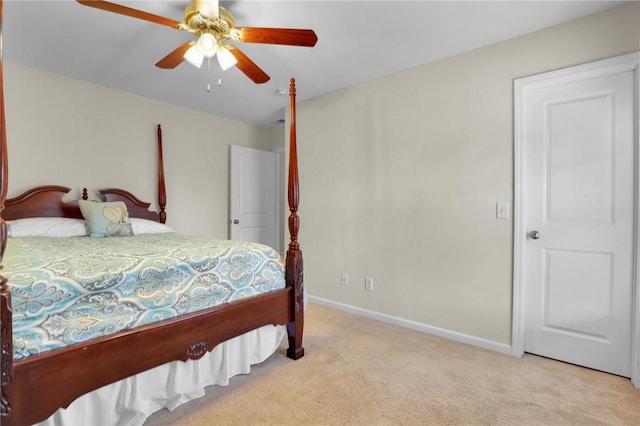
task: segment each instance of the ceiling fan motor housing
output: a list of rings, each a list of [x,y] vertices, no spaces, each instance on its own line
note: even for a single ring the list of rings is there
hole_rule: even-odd
[[[199,12],[195,3],[192,3],[185,8],[184,22],[180,24],[180,29],[190,32],[199,37],[203,34],[207,33],[211,34],[220,42],[230,39],[235,26],[235,20],[231,14],[225,9],[221,7],[219,9],[218,17],[206,17]]]

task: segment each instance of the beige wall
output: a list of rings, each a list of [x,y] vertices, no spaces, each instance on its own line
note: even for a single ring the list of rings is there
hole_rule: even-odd
[[[413,69],[298,104],[298,139],[301,174],[300,242],[305,256],[305,286],[310,295],[503,344],[511,343],[512,260],[512,221],[495,219],[495,201],[513,201],[513,80],[524,76],[640,50],[640,4],[636,3]],[[364,276],[374,277],[374,292],[364,292]],[[349,273],[350,285],[340,286],[340,274]]]
[[[4,73],[9,164],[9,196],[14,196],[32,186],[46,184],[60,184],[74,188],[76,197],[83,186],[93,191],[106,187],[119,187],[128,189],[142,199],[156,203],[156,124],[162,124],[167,194],[167,223],[179,232],[187,234],[201,234],[222,238],[228,238],[229,144],[270,149],[273,137],[269,130],[84,82],[13,63],[5,63]]]

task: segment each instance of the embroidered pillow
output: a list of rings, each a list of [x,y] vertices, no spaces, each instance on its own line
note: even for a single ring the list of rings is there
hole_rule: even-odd
[[[88,232],[90,237],[132,236],[133,230],[125,203],[120,201],[112,202],[98,202],[79,200],[78,203],[83,216],[87,223]]]

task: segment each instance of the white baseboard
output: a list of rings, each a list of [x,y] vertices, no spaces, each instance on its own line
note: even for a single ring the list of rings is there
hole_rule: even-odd
[[[455,341],[508,355],[511,355],[511,346],[506,344],[492,341],[461,333],[397,317],[345,304],[316,296],[309,295],[308,300],[315,303],[372,319],[406,328],[427,334],[434,335]]]

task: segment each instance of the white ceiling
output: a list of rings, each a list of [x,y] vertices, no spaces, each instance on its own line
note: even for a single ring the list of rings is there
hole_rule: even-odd
[[[269,82],[257,86],[236,68],[221,72],[215,60],[198,69],[185,62],[173,70],[158,69],[154,64],[179,45],[193,38],[191,34],[148,22],[83,6],[72,0],[4,0],[3,51],[4,59],[87,81],[253,124],[271,126],[284,117],[284,109],[289,97],[276,94],[277,90],[288,89],[290,76],[296,78],[298,100],[306,99],[432,61],[461,53],[620,5],[621,1],[306,1],[222,1],[220,5],[232,12],[239,27],[313,28],[319,39],[314,48],[252,44],[242,44],[240,48],[272,78]],[[113,2],[181,21],[188,0],[154,1],[150,0],[124,1]],[[212,90],[206,91],[209,82]]]

